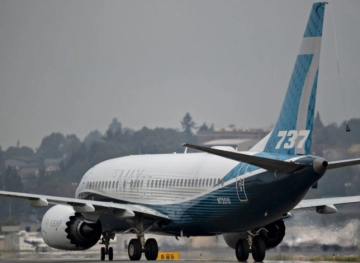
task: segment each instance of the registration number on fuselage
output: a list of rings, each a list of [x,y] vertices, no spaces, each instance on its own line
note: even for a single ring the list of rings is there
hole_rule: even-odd
[[[217,198],[218,205],[219,204],[224,204],[222,205],[227,204],[231,204],[231,202],[230,198],[225,198],[219,197],[221,198]]]

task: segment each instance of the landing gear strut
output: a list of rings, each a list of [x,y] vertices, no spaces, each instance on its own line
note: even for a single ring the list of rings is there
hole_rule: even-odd
[[[105,256],[108,255],[109,262],[113,260],[113,248],[108,246],[110,245],[110,239],[112,239],[114,238],[114,234],[110,233],[103,233],[103,236],[100,244],[106,245],[104,246],[106,247],[102,247],[101,250],[101,260],[103,261],[105,260]]]

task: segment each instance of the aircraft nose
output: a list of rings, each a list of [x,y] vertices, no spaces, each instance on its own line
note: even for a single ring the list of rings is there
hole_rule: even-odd
[[[316,173],[320,175],[326,174],[325,173],[327,169],[328,165],[328,161],[323,158],[316,158],[313,162],[313,168]]]

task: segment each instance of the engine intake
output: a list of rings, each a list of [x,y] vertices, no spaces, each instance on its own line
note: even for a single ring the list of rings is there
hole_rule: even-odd
[[[95,223],[86,223],[81,214],[74,211],[72,207],[68,206],[56,205],[46,212],[42,221],[42,235],[45,243],[54,248],[66,250],[85,250],[95,245],[100,238],[102,231],[101,223],[99,221]]]

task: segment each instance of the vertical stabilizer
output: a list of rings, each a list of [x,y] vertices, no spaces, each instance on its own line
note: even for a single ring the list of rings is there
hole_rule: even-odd
[[[314,3],[310,14],[300,48],[290,80],[286,94],[278,120],[271,134],[254,147],[258,151],[260,146],[264,152],[269,152],[287,154],[310,154],[316,97],[317,83],[322,32],[323,30],[324,11],[326,3]]]

